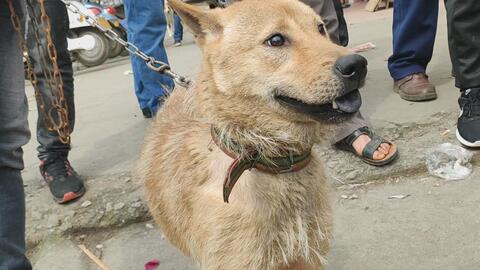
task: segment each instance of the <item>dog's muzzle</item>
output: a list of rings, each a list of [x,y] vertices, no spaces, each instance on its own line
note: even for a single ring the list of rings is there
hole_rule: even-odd
[[[337,98],[330,103],[322,104],[308,104],[294,98],[281,95],[275,96],[275,98],[278,102],[299,112],[308,115],[318,121],[329,122],[342,120],[351,116],[360,109],[362,102],[360,93],[358,89],[364,85],[367,72],[367,60],[363,57],[357,54],[353,54],[338,58],[334,65],[334,72],[337,77],[341,79],[343,86]]]

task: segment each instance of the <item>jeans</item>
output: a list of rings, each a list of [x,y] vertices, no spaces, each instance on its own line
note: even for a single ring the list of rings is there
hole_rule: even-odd
[[[72,133],[75,122],[74,87],[72,63],[68,49],[67,36],[69,25],[68,14],[65,5],[59,0],[45,0],[44,4],[46,12],[50,19],[52,40],[57,52],[57,60],[64,86],[64,93],[68,108],[68,115],[71,131]],[[51,70],[47,49],[47,41],[45,35],[43,35],[43,27],[40,28],[40,41],[42,47],[37,46],[37,41],[35,37],[34,25],[32,25],[32,21],[29,17],[27,27],[28,47],[31,59],[38,82],[38,87],[44,97],[45,103],[45,112],[51,109],[50,89],[42,68],[41,61],[41,55],[44,55],[48,66]],[[40,101],[37,96],[38,119],[37,124],[38,156],[40,160],[55,159],[59,156],[66,159],[71,148],[70,144],[64,144],[59,140],[57,132],[48,130],[45,124],[45,116],[40,107]],[[30,17],[35,16],[40,23],[40,12],[37,4],[31,6],[27,4],[27,10]]]
[[[168,63],[167,55],[163,44],[166,28],[166,20],[164,12],[164,0],[124,0],[124,4],[126,17],[128,40],[133,43],[140,49],[146,53],[163,62]],[[168,91],[174,89],[174,82],[170,77],[158,73],[151,70],[146,66],[145,62],[132,54],[131,59],[134,78],[134,82],[135,92],[141,109],[147,108],[155,115],[163,98],[167,95]]]
[[[174,14],[174,39],[175,43],[179,43],[180,42],[183,40],[183,26],[180,17],[176,14]]]
[[[393,54],[388,61],[388,67],[392,78],[396,81],[415,73],[425,73],[428,64],[432,57],[437,27],[437,23],[439,3],[438,0],[396,0],[394,4],[393,29]]]
[[[14,29],[10,20],[10,12],[5,0],[0,0],[0,110],[0,270],[30,270],[31,266],[24,254],[25,250],[25,207],[23,185],[20,171],[24,168],[22,146],[26,144],[30,138],[27,119],[28,105],[24,89],[24,74],[22,60],[22,55],[19,45],[18,36]],[[22,1],[12,1],[15,6],[16,13],[23,19],[24,9]]]

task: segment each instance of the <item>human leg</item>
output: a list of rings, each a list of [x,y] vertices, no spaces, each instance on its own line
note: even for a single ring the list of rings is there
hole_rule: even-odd
[[[41,22],[39,5],[35,1],[27,1],[27,10],[30,16],[27,33],[29,52],[36,76],[38,88],[43,98],[37,97],[38,119],[37,124],[38,156],[41,162],[40,169],[41,173],[48,185],[56,201],[60,203],[65,203],[81,196],[86,192],[83,182],[71,166],[68,160],[68,155],[71,148],[70,143],[64,143],[58,138],[58,133],[47,128],[46,112],[53,108],[51,88],[56,86],[50,86],[42,64],[42,59],[46,59],[46,66],[53,70],[52,64],[49,60],[47,48],[47,39],[44,33],[44,28],[34,22]],[[67,10],[64,4],[57,0],[45,0],[44,6],[50,21],[52,43],[56,48],[58,67],[62,78],[64,94],[68,109],[68,116],[70,131],[73,131],[75,120],[74,88],[72,64],[68,50],[67,37],[69,26]]]
[[[461,109],[461,115],[458,120],[457,125],[457,139],[463,144],[470,147],[480,147],[480,34],[478,30],[480,27],[480,2],[473,0],[447,0],[446,3],[450,54],[454,72],[455,72],[455,84],[461,91],[461,95],[458,101]]]
[[[437,98],[435,87],[430,83],[426,74],[426,68],[432,57],[437,25],[438,11],[438,0],[426,0],[422,1],[410,0],[396,0],[394,4],[393,37],[393,53],[388,62],[388,67],[391,75],[395,82],[395,91],[399,92],[400,96],[404,99],[411,101],[421,101],[433,99]]]
[[[339,44],[344,47],[348,46],[349,41],[349,37],[347,24],[344,15],[343,8],[344,8],[342,3],[338,0],[333,0],[334,5],[337,16],[339,23],[339,31],[338,29],[339,35]]]
[[[409,75],[416,73],[425,73],[426,68],[432,57],[435,38],[436,34],[438,13],[438,1],[434,0],[426,0],[422,1],[410,0],[396,0],[394,4],[393,35],[393,55],[389,58],[388,67],[391,75],[394,80],[399,80]]]
[[[22,179],[20,172],[23,168],[23,152],[21,147],[27,143],[30,137],[27,119],[28,110],[24,87],[22,56],[18,41],[18,36],[11,25],[9,9],[5,0],[0,0],[0,37],[0,83],[0,269],[17,270],[31,270],[30,264],[25,256],[25,205]],[[16,13],[22,17],[24,13],[19,1],[12,1],[15,6]]]
[[[168,63],[167,55],[163,44],[166,27],[166,21],[164,11],[164,0],[147,0],[143,1],[127,0],[124,3],[128,28],[127,31],[129,41],[133,43],[146,53],[163,62]],[[135,92],[141,109],[150,111],[153,116],[155,114],[168,92],[174,88],[174,83],[172,79],[166,75],[162,75],[151,70],[145,65],[144,61],[134,56],[131,57],[135,83]]]
[[[174,40],[175,44],[181,44],[181,43],[183,39],[183,25],[182,25],[180,17],[175,13],[174,16]]]
[[[364,134],[357,136],[350,142],[345,142],[345,139],[354,134],[358,133],[362,128],[370,126],[369,124],[363,117],[361,113],[357,113],[349,120],[339,125],[338,126],[335,135],[332,139],[331,143],[334,145],[345,144],[352,152],[356,152],[358,155],[362,155],[363,151],[372,140],[372,135],[368,134]],[[334,42],[340,45],[341,29],[339,26],[339,18],[333,2],[337,0],[301,0],[306,4],[312,7],[325,21],[327,30],[333,42]],[[380,143],[378,146],[376,151],[373,151],[371,158],[375,160],[382,160],[395,153],[391,153],[392,145],[388,143]],[[345,23],[345,32],[348,31]]]
[[[300,0],[309,6],[321,17],[325,24],[328,33],[331,40],[336,44],[340,44],[339,39],[339,21],[336,13],[334,4],[332,0]]]

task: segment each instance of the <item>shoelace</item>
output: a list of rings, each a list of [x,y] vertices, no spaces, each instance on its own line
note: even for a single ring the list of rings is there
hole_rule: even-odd
[[[465,103],[464,107],[467,107],[468,109],[467,117],[471,118],[472,117],[480,117],[480,90],[477,90],[473,93],[471,89],[468,94],[466,94],[464,98],[466,102]]]
[[[45,165],[46,168],[45,173],[50,176],[59,175],[69,176],[73,175],[73,169],[70,164],[68,160],[64,160],[63,163],[61,160],[57,160],[53,162]]]

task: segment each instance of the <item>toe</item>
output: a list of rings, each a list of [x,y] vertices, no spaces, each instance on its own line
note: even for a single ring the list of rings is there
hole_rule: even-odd
[[[387,155],[389,152],[391,148],[389,144],[387,143],[382,143],[378,149],[378,152],[379,150],[382,154]]]
[[[385,158],[386,156],[386,154],[384,154],[379,151],[375,151],[373,157],[374,160],[381,160]]]

